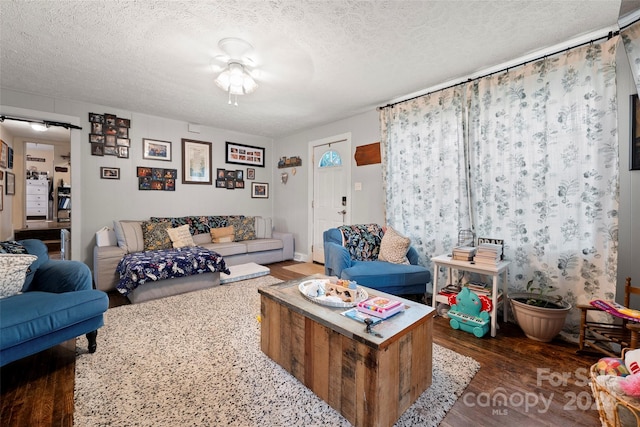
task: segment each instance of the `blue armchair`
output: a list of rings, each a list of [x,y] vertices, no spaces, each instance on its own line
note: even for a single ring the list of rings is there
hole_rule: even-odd
[[[86,265],[78,261],[50,260],[46,246],[41,240],[28,239],[19,242],[29,253],[38,257],[31,265],[25,279],[21,293],[0,299],[0,367],[86,333],[88,341],[88,348],[91,353],[96,350],[97,329],[103,325],[103,313],[108,309],[108,297],[106,293],[93,289],[91,273]]]
[[[343,279],[355,281],[361,285],[395,295],[420,294],[426,293],[426,286],[431,280],[431,275],[428,269],[418,264],[419,257],[416,249],[410,246],[406,255],[410,264],[396,264],[380,260],[364,261],[352,259],[351,251],[343,246],[343,237],[341,231],[336,227],[323,232],[323,238],[325,261],[325,274]]]

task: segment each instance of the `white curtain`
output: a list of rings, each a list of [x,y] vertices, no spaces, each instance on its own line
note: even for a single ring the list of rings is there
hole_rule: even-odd
[[[602,43],[595,43],[494,75],[384,109],[381,114],[383,153],[383,172],[387,201],[387,221],[409,234],[425,259],[447,252],[456,244],[458,230],[473,227],[477,236],[505,239],[505,258],[512,261],[509,271],[509,285],[512,290],[523,289],[529,279],[534,279],[538,284],[557,287],[557,293],[573,304],[614,297],[617,263],[618,155],[615,65],[615,52],[618,41],[617,37]],[[567,324],[569,330],[575,330],[578,319],[576,309]]]
[[[469,86],[470,107],[469,140],[472,205],[478,236],[505,238],[505,256],[511,260],[509,286],[522,291],[530,279],[542,286],[554,286],[564,299],[573,304],[586,303],[595,298],[614,298],[617,266],[618,154],[615,64],[616,39],[600,44],[592,44],[473,82]],[[565,329],[576,329],[580,322],[575,309]]]
[[[383,109],[380,114],[383,173],[383,180],[386,191],[386,215],[387,223],[412,239],[412,243],[420,255],[421,264],[430,267],[432,256],[449,250],[457,241],[458,230],[470,228],[464,146],[463,89],[459,87],[445,90]]]
[[[621,35],[628,58],[638,93],[640,94],[640,20],[630,25],[621,31],[620,35]]]

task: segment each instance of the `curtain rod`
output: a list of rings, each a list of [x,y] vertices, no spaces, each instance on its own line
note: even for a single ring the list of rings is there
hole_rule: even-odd
[[[45,125],[47,127],[53,126],[66,128],[67,129],[75,129],[82,130],[82,127],[77,126],[69,123],[45,120],[38,120],[30,119],[19,117],[4,115],[0,115],[0,124],[6,120],[11,120],[32,123]]]
[[[382,106],[381,106],[376,109],[381,110],[395,106],[399,104],[423,97],[434,93],[442,91],[467,83],[491,76],[506,71],[523,66],[529,63],[565,52],[605,39],[609,40],[615,36],[619,35],[620,30],[615,31],[610,31],[607,35],[584,42],[578,44],[570,47],[558,50],[549,54],[542,55],[533,59],[528,60],[518,64],[506,67],[502,69],[495,71],[473,78],[468,79],[433,91],[418,95]],[[625,28],[640,20],[640,19],[631,23],[624,27]]]

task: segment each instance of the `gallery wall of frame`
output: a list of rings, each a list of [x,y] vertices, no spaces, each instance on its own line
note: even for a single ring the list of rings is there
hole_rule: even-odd
[[[91,154],[95,156],[114,156],[118,158],[128,158],[130,145],[129,131],[131,123],[129,119],[120,118],[113,114],[99,114],[90,112],[89,115],[90,128],[89,141],[91,145]]]

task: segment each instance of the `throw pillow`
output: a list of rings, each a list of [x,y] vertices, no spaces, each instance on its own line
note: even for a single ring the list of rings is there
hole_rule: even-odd
[[[181,226],[172,228],[167,228],[167,232],[170,238],[173,243],[173,247],[177,248],[189,246],[195,246],[188,224],[186,224]]]
[[[167,249],[172,248],[172,242],[166,229],[171,228],[171,222],[154,222],[146,221],[142,223],[142,228],[144,244],[144,251]]]
[[[144,250],[144,240],[141,225],[143,221],[129,220],[116,221],[114,223],[114,231],[116,235],[116,239],[119,247],[123,249],[128,253],[140,252]]]
[[[229,225],[233,225],[235,234],[234,235],[234,241],[238,241],[253,240],[256,238],[255,231],[255,221],[254,217],[250,216],[229,216],[228,221]]]
[[[22,245],[16,241],[4,241],[0,243],[0,253],[15,254],[27,254],[28,252],[26,248]]]
[[[234,226],[226,226],[228,227],[212,228],[210,232],[213,243],[220,243],[233,242],[235,234]]]
[[[410,264],[406,256],[411,242],[409,238],[403,236],[391,227],[387,227],[386,231],[382,238],[380,246],[380,251],[378,257],[379,260],[397,264]]]
[[[3,273],[0,277],[0,298],[2,298],[15,295],[21,292],[29,266],[37,259],[37,256],[25,254],[0,254],[0,269]]]

